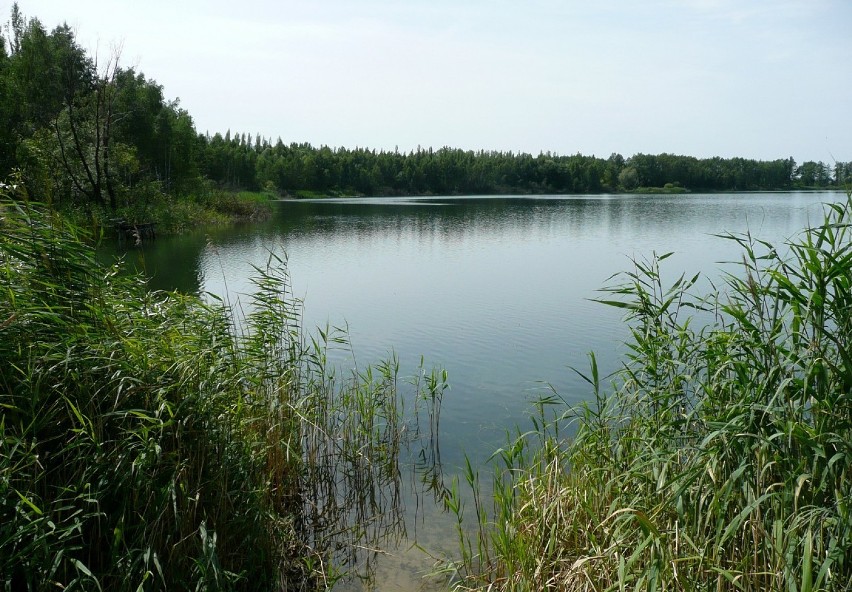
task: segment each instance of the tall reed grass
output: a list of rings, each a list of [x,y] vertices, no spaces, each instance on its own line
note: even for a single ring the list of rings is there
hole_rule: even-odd
[[[555,395],[540,400],[532,431],[512,440],[495,455],[493,509],[487,511],[479,498],[472,525],[460,519],[461,587],[475,589],[532,590],[781,590],[793,592],[852,590],[852,239],[852,199],[825,206],[824,220],[780,246],[745,235],[724,235],[742,248],[740,266],[707,294],[696,296],[698,277],[683,276],[667,286],[660,267],[667,255],[637,262],[600,301],[626,310],[631,332],[627,361],[605,386],[592,356],[586,378],[594,399],[578,408],[567,409]],[[461,515],[457,484],[448,492],[447,505]],[[468,469],[467,480],[477,490],[480,476]]]
[[[14,187],[5,185],[0,214],[0,590],[297,590],[329,587],[357,561],[356,550],[375,547],[377,538],[399,527],[400,448],[409,441],[397,366],[393,361],[338,377],[327,362],[328,348],[345,345],[345,336],[328,331],[309,337],[300,326],[299,303],[291,297],[284,262],[271,254],[268,267],[257,270],[256,290],[247,318],[235,323],[234,311],[220,303],[204,304],[198,297],[147,291],[141,278],[121,276],[117,268],[98,265],[88,238],[57,216],[13,196]],[[434,400],[442,381],[423,371],[412,396]]]

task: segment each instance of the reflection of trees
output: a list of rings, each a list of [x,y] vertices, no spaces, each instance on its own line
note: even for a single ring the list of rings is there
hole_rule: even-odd
[[[267,223],[245,228],[221,229],[208,234],[193,234],[163,239],[126,253],[128,264],[149,274],[151,287],[195,293],[204,286],[198,275],[233,280],[235,260],[262,262],[270,245],[282,245],[284,250],[297,245],[312,249],[326,249],[331,242],[343,242],[369,250],[371,243],[391,237],[400,242],[411,241],[425,247],[431,244],[456,244],[481,238],[491,242],[524,241],[551,236],[588,237],[609,241],[632,236],[665,236],[714,224],[739,229],[745,216],[756,229],[765,222],[775,226],[786,226],[797,215],[793,206],[773,207],[770,201],[764,209],[754,204],[761,196],[749,196],[720,207],[719,195],[693,195],[687,196],[617,196],[554,198],[501,197],[489,198],[434,198],[405,201],[361,200],[328,200],[283,202],[278,205],[276,217]],[[216,246],[207,252],[208,243]]]
[[[363,240],[375,236],[409,236],[421,243],[439,240],[454,242],[485,233],[499,237],[526,231],[535,228],[549,228],[583,220],[591,204],[607,202],[599,198],[549,199],[499,197],[495,198],[439,198],[406,202],[379,203],[355,201],[288,202],[282,205],[281,224],[271,231],[295,237],[310,236],[321,242],[325,236],[356,237]]]

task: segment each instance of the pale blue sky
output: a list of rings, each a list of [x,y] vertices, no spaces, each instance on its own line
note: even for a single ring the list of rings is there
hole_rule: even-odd
[[[797,160],[852,161],[852,76],[848,75],[852,48],[852,0],[526,0],[365,0],[225,0],[109,0],[20,0],[24,15],[37,17],[49,28],[66,20],[84,47],[104,53],[117,43],[123,44],[121,59],[162,84],[167,98],[179,97],[201,132],[237,131],[321,145],[409,150],[421,146],[599,155],[670,152],[705,157],[717,155],[770,159],[792,156]],[[4,0],[0,5],[7,21],[11,3]]]

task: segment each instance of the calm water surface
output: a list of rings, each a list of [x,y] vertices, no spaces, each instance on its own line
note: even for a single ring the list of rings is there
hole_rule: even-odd
[[[617,369],[627,332],[621,321],[621,312],[591,301],[612,275],[630,267],[630,258],[673,251],[664,268],[672,279],[684,272],[718,279],[725,262],[739,258],[735,245],[713,234],[749,232],[759,238],[780,242],[821,218],[821,202],[839,200],[838,193],[769,193],[708,195],[640,196],[499,197],[319,200],[278,203],[270,222],[164,239],[127,254],[130,259],[144,258],[152,287],[228,295],[233,302],[251,290],[252,265],[264,266],[270,250],[287,255],[294,294],[304,300],[305,326],[347,325],[359,366],[386,358],[392,350],[400,359],[402,376],[414,372],[420,359],[448,370],[451,388],[445,395],[441,423],[441,448],[445,474],[456,474],[466,452],[476,464],[484,462],[516,424],[526,430],[529,402],[551,385],[568,402],[583,401],[590,391],[570,368],[587,369],[587,353],[595,350],[603,373]],[[418,573],[429,568],[431,560],[409,548],[409,539],[383,561],[378,574],[379,590],[416,590],[427,586]],[[452,521],[429,509],[417,529],[417,542],[438,553],[453,551]],[[338,363],[353,365],[341,351]]]

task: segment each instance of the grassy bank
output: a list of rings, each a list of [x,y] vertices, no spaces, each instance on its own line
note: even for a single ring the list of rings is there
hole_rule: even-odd
[[[192,195],[176,198],[160,191],[156,184],[137,188],[129,198],[119,203],[115,212],[106,207],[86,206],[63,206],[58,209],[77,226],[97,232],[112,233],[115,220],[123,220],[131,224],[155,223],[158,234],[177,234],[200,227],[220,226],[241,222],[265,220],[271,216],[273,195],[265,192],[235,191],[203,189]]]
[[[330,331],[310,336],[301,331],[299,303],[290,296],[284,264],[271,255],[268,267],[257,270],[256,293],[242,320],[224,304],[208,306],[195,297],[146,291],[143,281],[98,264],[86,236],[55,214],[4,195],[0,208],[0,590],[293,590],[325,587],[358,561],[357,549],[375,548],[377,537],[398,525],[399,451],[407,442],[402,419],[404,399],[393,361],[338,377],[325,363],[328,347],[346,347],[345,337]],[[442,381],[422,373],[409,394],[416,400],[436,402]]]
[[[629,191],[629,193],[644,194],[681,194],[690,193],[690,190],[678,184],[667,183],[661,187],[638,187]]]
[[[566,409],[556,396],[540,400],[532,431],[511,442],[495,456],[493,509],[480,498],[476,509],[459,519],[474,535],[459,534],[463,559],[458,566],[464,587],[512,590],[734,590],[839,591],[852,589],[852,226],[852,197],[826,208],[825,220],[783,245],[772,245],[748,236],[725,236],[742,246],[740,269],[725,278],[721,290],[695,295],[698,278],[683,277],[668,286],[660,276],[664,256],[638,262],[601,301],[625,309],[631,329],[630,354],[621,372],[602,380],[593,361],[585,376],[594,400],[576,409]],[[446,504],[461,515],[458,494],[450,493]],[[467,482],[477,490],[480,476],[469,469]]]

